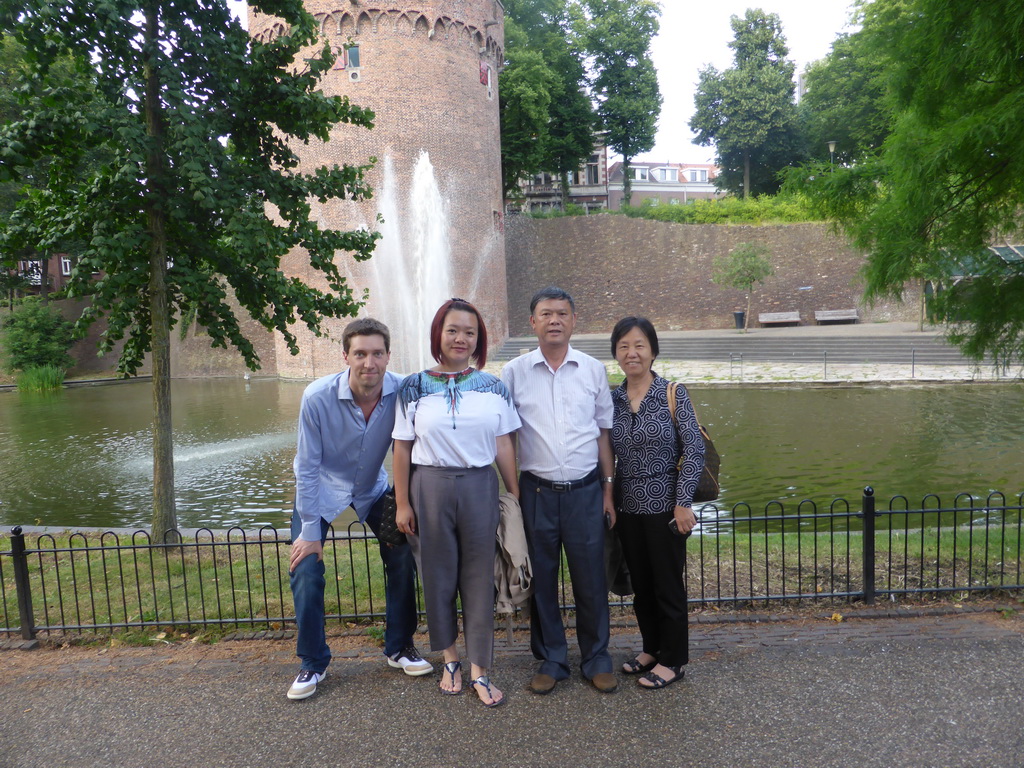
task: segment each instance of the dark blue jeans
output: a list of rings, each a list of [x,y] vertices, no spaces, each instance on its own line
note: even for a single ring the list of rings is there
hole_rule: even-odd
[[[323,673],[332,659],[325,632],[325,562],[311,555],[300,562],[290,574],[297,628],[297,655],[302,661],[302,669]],[[393,547],[380,543],[379,547],[385,573],[385,654],[391,656],[412,645],[417,623],[415,581],[415,563],[409,544]],[[383,495],[372,507],[366,522],[375,535],[378,533],[383,505]],[[301,521],[297,512],[293,510],[291,533],[293,541],[301,532]],[[321,544],[326,540],[329,524],[321,519]]]

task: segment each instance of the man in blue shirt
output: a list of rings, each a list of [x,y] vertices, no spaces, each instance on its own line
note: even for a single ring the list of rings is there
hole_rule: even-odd
[[[324,679],[331,656],[325,633],[325,568],[322,551],[330,523],[351,505],[360,519],[377,535],[388,484],[383,462],[390,444],[400,377],[387,371],[390,354],[390,333],[383,323],[367,318],[351,322],[343,332],[343,355],[348,369],[319,379],[305,389],[300,409],[297,454],[294,462],[297,490],[291,528],[292,542],[289,569],[297,622],[297,654],[302,661],[301,670],[287,694],[289,699],[305,699],[315,693],[318,683]],[[414,676],[432,673],[432,665],[420,657],[412,642],[417,622],[415,602],[414,561],[409,544],[391,547],[380,542],[380,552],[386,575],[386,604],[385,653],[389,665]]]

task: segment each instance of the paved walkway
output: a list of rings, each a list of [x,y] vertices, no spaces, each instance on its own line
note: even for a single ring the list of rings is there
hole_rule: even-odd
[[[743,335],[736,330],[658,331],[663,352],[655,366],[660,375],[689,384],[744,386],[789,383],[814,384],[827,386],[884,382],[893,384],[956,382],[993,382],[1019,380],[1024,372],[1020,366],[1005,370],[988,363],[979,365],[960,357],[959,353],[943,344],[942,331],[931,326],[919,332],[915,323],[898,322],[817,326],[810,325],[787,328],[756,328]],[[603,360],[611,377],[621,377],[621,369],[609,357],[608,334],[575,334],[574,345]],[[536,346],[534,338],[516,337],[509,340],[487,368],[497,374],[507,357]],[[945,347],[947,354],[924,353],[925,348]],[[894,363],[893,340],[900,340],[898,359]],[[919,345],[921,354],[913,358],[911,348]],[[852,358],[845,350],[857,350]]]
[[[79,648],[0,652],[0,767],[15,768],[42,766],[407,766],[822,766],[975,766],[1017,768],[1024,753],[1024,701],[1020,663],[1024,649],[1024,619],[1009,611],[964,612],[947,616],[907,611],[897,618],[881,618],[883,611],[840,611],[843,615],[742,623],[694,617],[691,661],[685,681],[660,692],[641,691],[626,677],[618,694],[600,695],[576,675],[545,698],[524,690],[535,664],[521,635],[500,643],[493,677],[509,696],[506,707],[487,711],[471,696],[439,696],[435,677],[409,678],[383,665],[378,650],[359,646],[337,654],[320,692],[305,702],[289,702],[283,694],[296,671],[292,640],[229,641],[210,646],[156,644],[154,648]],[[635,648],[636,636],[628,628],[614,634],[613,653],[619,661]]]

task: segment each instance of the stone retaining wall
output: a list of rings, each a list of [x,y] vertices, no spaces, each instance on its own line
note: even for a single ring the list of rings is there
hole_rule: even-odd
[[[542,220],[521,216],[509,217],[506,234],[506,260],[510,334],[529,334],[528,305],[534,291],[548,284],[557,284],[575,296],[579,318],[578,333],[606,333],[623,315],[647,315],[660,330],[696,330],[733,327],[733,311],[745,309],[746,300],[743,292],[720,287],[711,282],[712,259],[746,241],[769,246],[775,273],[753,294],[751,326],[755,326],[757,313],[799,311],[804,324],[814,324],[814,311],[859,308],[861,322],[915,321],[918,315],[919,289],[908,290],[903,303],[888,300],[869,307],[862,302],[863,282],[859,275],[864,259],[821,223],[781,225],[684,225],[607,214]]]

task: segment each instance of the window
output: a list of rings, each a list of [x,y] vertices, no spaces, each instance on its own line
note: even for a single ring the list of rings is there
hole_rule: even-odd
[[[648,168],[644,167],[635,167],[631,168],[633,180],[638,181],[648,181]]]
[[[61,270],[62,275],[66,276],[70,276],[72,267],[72,263],[70,258],[66,256],[61,256],[60,260]]]
[[[679,205],[680,203],[680,199],[678,198],[674,198],[674,197],[669,199],[668,203],[671,205]]]
[[[360,66],[360,51],[358,45],[345,46],[346,62],[347,67],[353,69],[358,69]]]
[[[591,185],[596,185],[600,184],[600,156],[595,154],[589,158],[586,168],[586,184]]]
[[[689,178],[691,182],[707,182],[707,170],[701,170],[691,169],[689,172]]]
[[[663,182],[670,182],[674,183],[678,181],[678,170],[673,168],[661,168],[656,170],[656,179]]]

